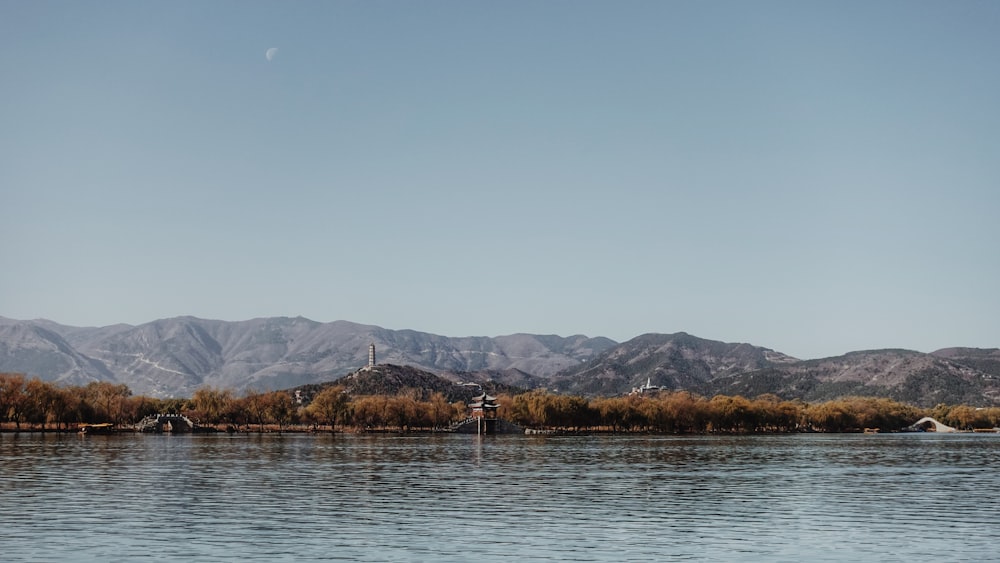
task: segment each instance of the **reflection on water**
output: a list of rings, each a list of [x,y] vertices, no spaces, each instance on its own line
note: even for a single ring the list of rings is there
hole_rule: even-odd
[[[995,514],[1000,497],[1000,435],[802,435],[733,437],[559,436],[179,435],[96,436],[0,434],[0,558],[7,560],[127,560],[145,558],[198,561],[226,559],[275,560],[467,561],[472,559],[563,560],[644,560],[689,559],[765,561],[838,560],[996,560],[1000,537]]]

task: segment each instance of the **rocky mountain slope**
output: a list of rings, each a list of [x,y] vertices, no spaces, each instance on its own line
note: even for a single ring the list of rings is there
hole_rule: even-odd
[[[0,371],[20,372],[70,384],[107,380],[127,384],[135,393],[156,396],[189,396],[203,384],[236,389],[283,389],[338,379],[367,364],[368,344],[375,343],[379,363],[411,366],[456,381],[501,384],[593,396],[623,394],[647,382],[669,389],[682,389],[704,395],[719,394],[753,396],[771,392],[783,398],[819,401],[849,395],[881,396],[927,406],[944,403],[982,406],[1000,404],[1000,349],[948,348],[928,354],[906,350],[859,351],[831,358],[800,360],[758,345],[711,341],[686,334],[646,334],[620,344],[605,338],[544,336],[523,334],[494,337],[448,337],[407,330],[393,330],[343,321],[320,323],[302,318],[265,318],[232,323],[186,317],[160,320],[138,326],[120,325],[96,328],[69,327],[49,321],[16,321],[0,317]]]
[[[433,393],[440,393],[448,402],[467,401],[485,391],[493,395],[500,393],[515,394],[523,392],[523,388],[514,387],[492,380],[481,383],[458,381],[410,366],[400,366],[392,364],[380,364],[371,369],[363,368],[333,382],[301,386],[291,391],[298,391],[307,403],[316,392],[330,385],[341,385],[347,394],[355,396],[366,395],[394,395],[402,393],[409,394],[420,400],[428,400]]]
[[[1000,349],[956,348],[947,348],[933,352],[932,355],[937,357],[946,359],[954,363],[969,367],[994,377],[1000,379]]]
[[[952,348],[928,354],[906,350],[882,350],[851,352],[842,356],[811,360],[799,360],[769,349],[749,345],[717,342],[680,333],[671,335],[643,335],[607,350],[585,364],[565,370],[550,378],[550,385],[560,391],[590,395],[625,393],[647,382],[673,390],[681,389],[708,396],[716,394],[754,396],[769,393],[788,399],[822,401],[850,395],[886,397],[905,402],[928,406],[943,403],[982,406],[1000,404],[1000,349]]]
[[[0,323],[0,371],[38,375],[44,379],[70,385],[81,385],[91,381],[106,380],[117,381],[117,377],[103,364],[77,351],[64,337],[41,324],[23,323]]]
[[[605,395],[622,393],[647,382],[670,389],[700,390],[708,382],[718,378],[747,372],[771,366],[795,363],[796,359],[772,350],[747,344],[733,344],[703,339],[684,333],[671,334],[645,334],[609,349],[587,362],[560,372],[550,379],[550,386],[561,391],[590,395]]]
[[[854,352],[838,357],[807,361],[785,366],[774,366],[743,374],[717,379],[705,388],[708,392],[755,396],[759,390],[785,397],[799,398],[809,401],[821,401],[849,395],[888,397],[899,401],[927,406],[943,403],[982,406],[1000,404],[1000,378],[972,367],[929,354],[906,350],[875,350]]]
[[[238,389],[276,389],[336,379],[367,364],[368,344],[375,343],[379,362],[413,366],[433,372],[469,372],[514,370],[511,375],[524,372],[543,377],[577,364],[616,343],[606,338],[567,337],[518,334],[505,336],[452,338],[409,330],[394,331],[375,326],[345,322],[320,323],[302,318],[265,318],[234,322],[183,317],[153,321],[139,326],[119,325],[96,328],[69,327],[49,321],[19,321],[0,318],[0,371],[12,371],[73,384],[105,379],[127,384],[135,393],[161,397],[188,396],[202,384]]]

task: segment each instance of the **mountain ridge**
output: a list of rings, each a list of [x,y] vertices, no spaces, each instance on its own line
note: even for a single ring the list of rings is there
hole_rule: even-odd
[[[282,389],[337,380],[367,364],[368,345],[375,343],[379,364],[409,365],[450,379],[504,384],[592,396],[624,394],[646,383],[706,395],[721,394],[753,396],[768,393],[787,399],[824,400],[850,395],[882,396],[927,406],[942,402],[986,406],[1000,404],[1000,349],[950,347],[927,353],[902,349],[862,350],[824,358],[801,360],[772,349],[749,344],[714,341],[681,332],[671,334],[647,333],[621,343],[602,337],[515,334],[492,337],[448,337],[407,329],[395,330],[347,321],[323,323],[300,317],[262,317],[241,321],[222,321],[183,316],[136,325],[119,324],[102,327],[73,327],[42,319],[21,321],[0,317],[0,371],[14,371],[76,386],[103,379],[128,385],[136,393],[159,397],[190,396],[196,388],[207,385],[235,389]]]
[[[205,385],[240,389],[277,389],[337,379],[367,364],[368,344],[376,344],[380,363],[406,364],[434,372],[477,372],[513,370],[544,377],[589,358],[594,352],[615,345],[615,341],[601,337],[514,334],[495,337],[449,337],[410,330],[393,330],[346,321],[322,323],[301,317],[264,317],[241,321],[222,321],[183,316],[136,325],[112,325],[108,327],[73,327],[46,320],[20,321],[0,317],[0,328],[10,334],[0,340],[0,371],[17,371],[47,379],[79,384],[105,379],[126,383],[134,392],[158,397],[189,396],[196,388]]]
[[[559,391],[587,395],[623,393],[648,383],[671,390],[684,390],[703,395],[741,395],[749,397],[770,394],[786,399],[822,401],[849,396],[884,397],[924,406],[942,403],[991,406],[1000,404],[1000,349],[951,348],[929,354],[905,349],[861,350],[827,358],[800,360],[763,347],[706,340],[683,333],[640,336],[599,354],[584,367],[580,366],[556,374],[549,380]]]

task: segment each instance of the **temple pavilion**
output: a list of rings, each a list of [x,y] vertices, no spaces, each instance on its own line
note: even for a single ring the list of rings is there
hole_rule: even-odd
[[[483,394],[473,398],[471,403],[468,405],[471,411],[471,417],[477,420],[477,433],[482,434],[491,434],[496,432],[498,418],[497,415],[499,407],[496,397],[490,396],[484,392]]]

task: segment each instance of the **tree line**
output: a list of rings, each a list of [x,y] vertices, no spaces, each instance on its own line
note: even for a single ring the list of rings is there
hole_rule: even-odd
[[[83,386],[65,386],[18,374],[0,373],[0,424],[9,429],[70,430],[82,423],[106,422],[118,425],[132,424],[151,414],[183,414],[201,424],[236,430],[258,431],[295,429],[373,431],[382,430],[398,431],[442,429],[469,416],[465,401],[449,402],[443,394],[408,388],[394,395],[348,395],[341,385],[326,386],[310,397],[298,398],[286,391],[247,391],[243,393],[208,386],[197,389],[189,399],[161,399],[133,395],[127,385],[96,381]],[[884,398],[850,397],[813,404],[766,395],[753,398],[719,395],[708,398],[682,391],[592,399],[537,391],[516,394],[498,394],[499,416],[522,426],[541,429],[622,432],[689,433],[744,433],[804,431],[847,432],[876,428],[886,431],[900,431],[926,415],[959,429],[992,428],[1000,426],[1000,407],[979,408],[963,405],[940,405],[926,409]]]

